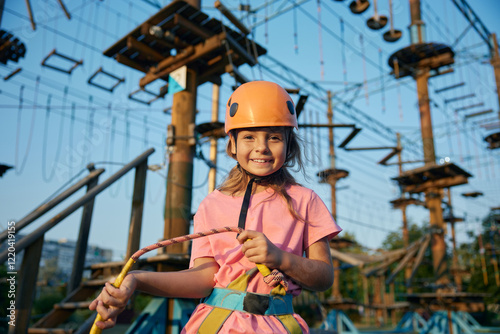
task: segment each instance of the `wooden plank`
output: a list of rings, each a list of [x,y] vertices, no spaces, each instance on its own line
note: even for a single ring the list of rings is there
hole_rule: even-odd
[[[225,37],[225,33],[221,33],[210,38],[203,42],[198,44],[189,50],[189,47],[185,54],[183,53],[179,54],[174,57],[168,58],[161,62],[158,66],[147,73],[144,77],[140,79],[139,86],[143,87],[159,78],[166,77],[169,73],[202,57],[222,47],[222,41]]]
[[[226,35],[226,39],[229,43],[232,50],[233,48],[242,58],[246,60],[246,62],[252,66],[253,66],[258,63],[254,56],[250,54],[233,38],[228,34]]]
[[[166,58],[162,54],[158,52],[154,49],[130,36],[127,39],[127,48],[132,49],[130,50],[135,50],[141,53],[141,56],[151,61],[159,62],[160,61]]]
[[[405,186],[403,192],[416,193],[424,192],[428,190],[433,188],[437,188],[441,189],[464,184],[468,184],[468,178],[462,175],[457,175],[457,176],[442,178],[443,179],[432,180],[422,183],[423,184],[409,185]]]
[[[207,39],[213,36],[215,34],[197,25],[189,21],[189,20],[178,14],[174,14],[174,23],[175,25],[179,25],[189,30],[195,34],[203,38],[203,39]]]
[[[147,73],[148,71],[148,69],[147,69],[141,65],[125,56],[126,55],[117,54],[115,58],[118,62],[125,65],[129,67],[131,67],[142,72]]]

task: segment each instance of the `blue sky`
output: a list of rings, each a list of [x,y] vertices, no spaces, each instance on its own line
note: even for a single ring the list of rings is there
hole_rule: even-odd
[[[1,26],[19,38],[27,46],[27,54],[18,62],[0,66],[2,78],[19,66],[23,71],[7,81],[0,80],[0,163],[17,166],[0,178],[0,229],[6,229],[8,220],[18,220],[49,197],[90,162],[106,169],[103,179],[148,148],[156,148],[149,164],[164,163],[166,127],[172,119],[162,111],[172,105],[171,95],[148,106],[128,99],[128,94],[137,89],[142,74],[104,56],[102,52],[157,11],[152,1],[64,1],[73,18],[68,21],[55,0],[32,1],[37,28],[34,32],[27,19],[27,11],[24,2],[6,0]],[[254,68],[243,66],[239,69],[249,78],[275,81],[289,88],[297,88],[292,84],[307,81],[302,90],[311,94],[299,123],[326,123],[326,90],[334,92],[335,123],[354,123],[363,129],[349,147],[395,146],[395,133],[400,132],[404,139],[403,160],[421,160],[420,126],[415,85],[411,77],[396,81],[389,75],[388,56],[410,43],[408,1],[393,0],[394,27],[404,33],[397,43],[386,43],[381,36],[388,28],[376,32],[366,28],[365,21],[373,15],[373,5],[362,15],[353,15],[348,8],[349,1],[304,1],[299,7],[264,22],[266,17],[289,5],[293,1],[267,1],[268,7],[249,17],[236,10],[241,1],[224,1],[253,31],[255,40],[269,51]],[[465,111],[454,111],[473,104],[485,103],[469,112],[498,108],[492,68],[488,63],[488,50],[476,32],[470,28],[451,0],[434,1],[422,0],[422,13],[427,33],[427,41],[451,45],[456,54],[454,72],[429,80],[437,161],[449,159],[474,175],[467,185],[452,188],[452,197],[456,214],[467,219],[457,227],[458,243],[467,241],[466,231],[478,232],[479,222],[493,206],[500,206],[500,150],[488,150],[483,138],[494,130],[483,126],[495,122],[495,113],[470,119],[464,119]],[[351,176],[338,182],[337,203],[338,221],[344,230],[354,234],[359,242],[370,248],[378,248],[388,232],[401,229],[401,211],[391,209],[389,201],[399,196],[399,189],[391,178],[397,176],[397,167],[384,167],[376,164],[389,151],[351,152],[336,149],[336,167],[348,170]],[[131,174],[97,198],[89,243],[114,249],[119,258],[126,248],[133,180]],[[153,243],[163,236],[163,211],[166,170],[149,171],[141,246]],[[330,168],[326,130],[300,129],[299,133],[306,141],[308,179],[298,178],[305,185],[314,189],[330,207],[330,186],[318,183],[316,172]],[[497,0],[467,1],[491,32],[500,33],[498,18],[500,4]],[[54,49],[62,54],[84,62],[69,75],[41,66],[41,61]],[[87,84],[87,80],[99,67],[126,80],[111,93]],[[207,165],[197,158],[195,165],[193,212],[207,193]],[[80,210],[47,234],[48,239],[76,239],[80,216]],[[197,123],[208,122],[211,116],[211,84],[205,84],[198,89]],[[227,74],[222,77],[220,116],[223,120],[224,104],[230,94],[234,80]],[[428,212],[417,206],[408,209],[409,220],[421,225],[428,221]],[[222,139],[219,143],[220,181],[234,162],[224,156]],[[208,1],[202,1],[203,12],[230,25]],[[465,81],[465,86],[443,93],[434,93],[438,89]],[[486,195],[475,199],[464,198],[461,193],[479,190]],[[388,15],[388,1],[378,0],[379,14]],[[60,207],[23,232],[32,230],[61,210]],[[340,129],[335,131],[335,143],[340,143],[349,131]],[[447,99],[474,93],[470,99],[446,103]],[[208,144],[201,144],[199,149],[208,157]],[[58,67],[70,65],[59,60],[52,59]],[[250,2],[256,9],[266,1]],[[420,164],[407,164],[404,169],[416,168]],[[147,87],[154,90],[161,86],[159,82]]]

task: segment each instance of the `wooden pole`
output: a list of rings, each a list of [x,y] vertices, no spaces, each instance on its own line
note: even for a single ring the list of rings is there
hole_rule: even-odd
[[[332,296],[334,300],[338,301],[342,300],[342,295],[340,291],[340,261],[336,259],[331,260],[335,269],[334,272],[334,280],[332,288]],[[331,214],[336,221],[336,183],[337,179],[333,176],[328,178],[331,186]],[[333,127],[328,127],[329,137],[329,145],[330,167],[335,170],[335,153],[334,142]],[[327,92],[328,105],[327,116],[329,125],[333,125],[333,115],[332,98],[331,91]]]
[[[169,158],[165,211],[164,240],[182,235],[188,234],[191,220],[192,183],[193,175],[193,164],[195,152],[195,146],[191,144],[188,137],[193,135],[192,130],[195,122],[197,85],[197,74],[194,70],[188,69],[187,76],[186,89],[182,91],[175,93],[173,97],[172,116],[172,125],[174,129],[174,148]],[[187,253],[188,244],[184,243],[179,243],[166,247],[166,253]]]
[[[494,72],[495,79],[498,99],[499,103],[499,107],[498,116],[500,120],[500,57],[497,38],[495,33],[490,34],[490,40],[493,48],[491,53],[491,57],[490,62],[493,68]]]
[[[430,214],[430,224],[433,232],[432,237],[431,249],[433,258],[433,268],[437,284],[445,284],[449,282],[447,275],[446,250],[446,246],[444,238],[444,224],[441,205],[443,196],[442,189],[436,188],[431,188],[425,192],[426,204]],[[416,81],[423,147],[425,164],[428,166],[435,165],[435,151],[428,88],[429,68],[422,67],[417,69],[417,72],[414,77]],[[412,43],[424,43],[424,38],[422,28],[424,24],[421,18],[420,5],[420,0],[410,0],[411,22],[410,28]]]
[[[457,272],[458,270],[458,259],[456,247],[456,242],[455,225],[454,214],[452,209],[451,192],[451,188],[448,188],[447,191],[448,202],[450,218],[451,232],[453,250],[452,259],[452,263],[454,268],[456,272],[453,275],[454,280],[458,291],[462,291],[462,279],[461,274]]]
[[[86,256],[90,229],[95,199],[94,197],[93,199],[84,205],[82,214],[78,239],[76,244],[72,271],[66,293],[69,294],[80,285],[82,279]],[[87,186],[87,193],[98,184],[98,176],[89,182]]]
[[[212,116],[211,118],[212,122],[218,122],[219,106],[220,86],[216,84],[213,84],[212,97]],[[210,193],[215,190],[216,182],[216,176],[217,168],[213,167],[209,169],[208,182],[208,192]],[[217,138],[211,138],[210,143],[210,160],[216,167],[217,162]]]

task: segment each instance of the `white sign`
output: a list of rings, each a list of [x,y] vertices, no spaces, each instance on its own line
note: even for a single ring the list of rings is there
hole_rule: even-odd
[[[177,69],[173,71],[169,74],[168,83],[168,92],[169,94],[173,94],[182,91],[186,89],[187,73],[187,66],[183,66],[183,67]]]

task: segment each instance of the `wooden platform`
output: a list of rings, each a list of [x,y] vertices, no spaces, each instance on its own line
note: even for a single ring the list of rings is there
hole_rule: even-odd
[[[488,295],[484,293],[447,292],[437,293],[436,291],[431,293],[427,293],[405,294],[406,300],[412,304],[422,306],[432,311],[445,310],[472,312],[483,312],[485,309],[484,298]]]
[[[402,192],[417,193],[424,192],[429,189],[434,188],[446,188],[460,185],[468,183],[468,178],[473,176],[453,163],[446,163],[441,165],[430,165],[403,172],[400,176],[392,178],[394,180],[402,187]]]
[[[184,66],[194,69],[198,72],[198,85],[208,81],[220,84],[220,75],[228,72],[235,74],[238,66],[245,64],[252,66],[257,63],[257,57],[266,53],[265,49],[247,38],[245,34],[235,31],[187,3],[179,0],[171,3],[163,8],[102,53],[115,59],[121,63],[147,74],[140,81],[139,86],[143,88],[148,84],[159,78],[166,80],[171,72]]]

